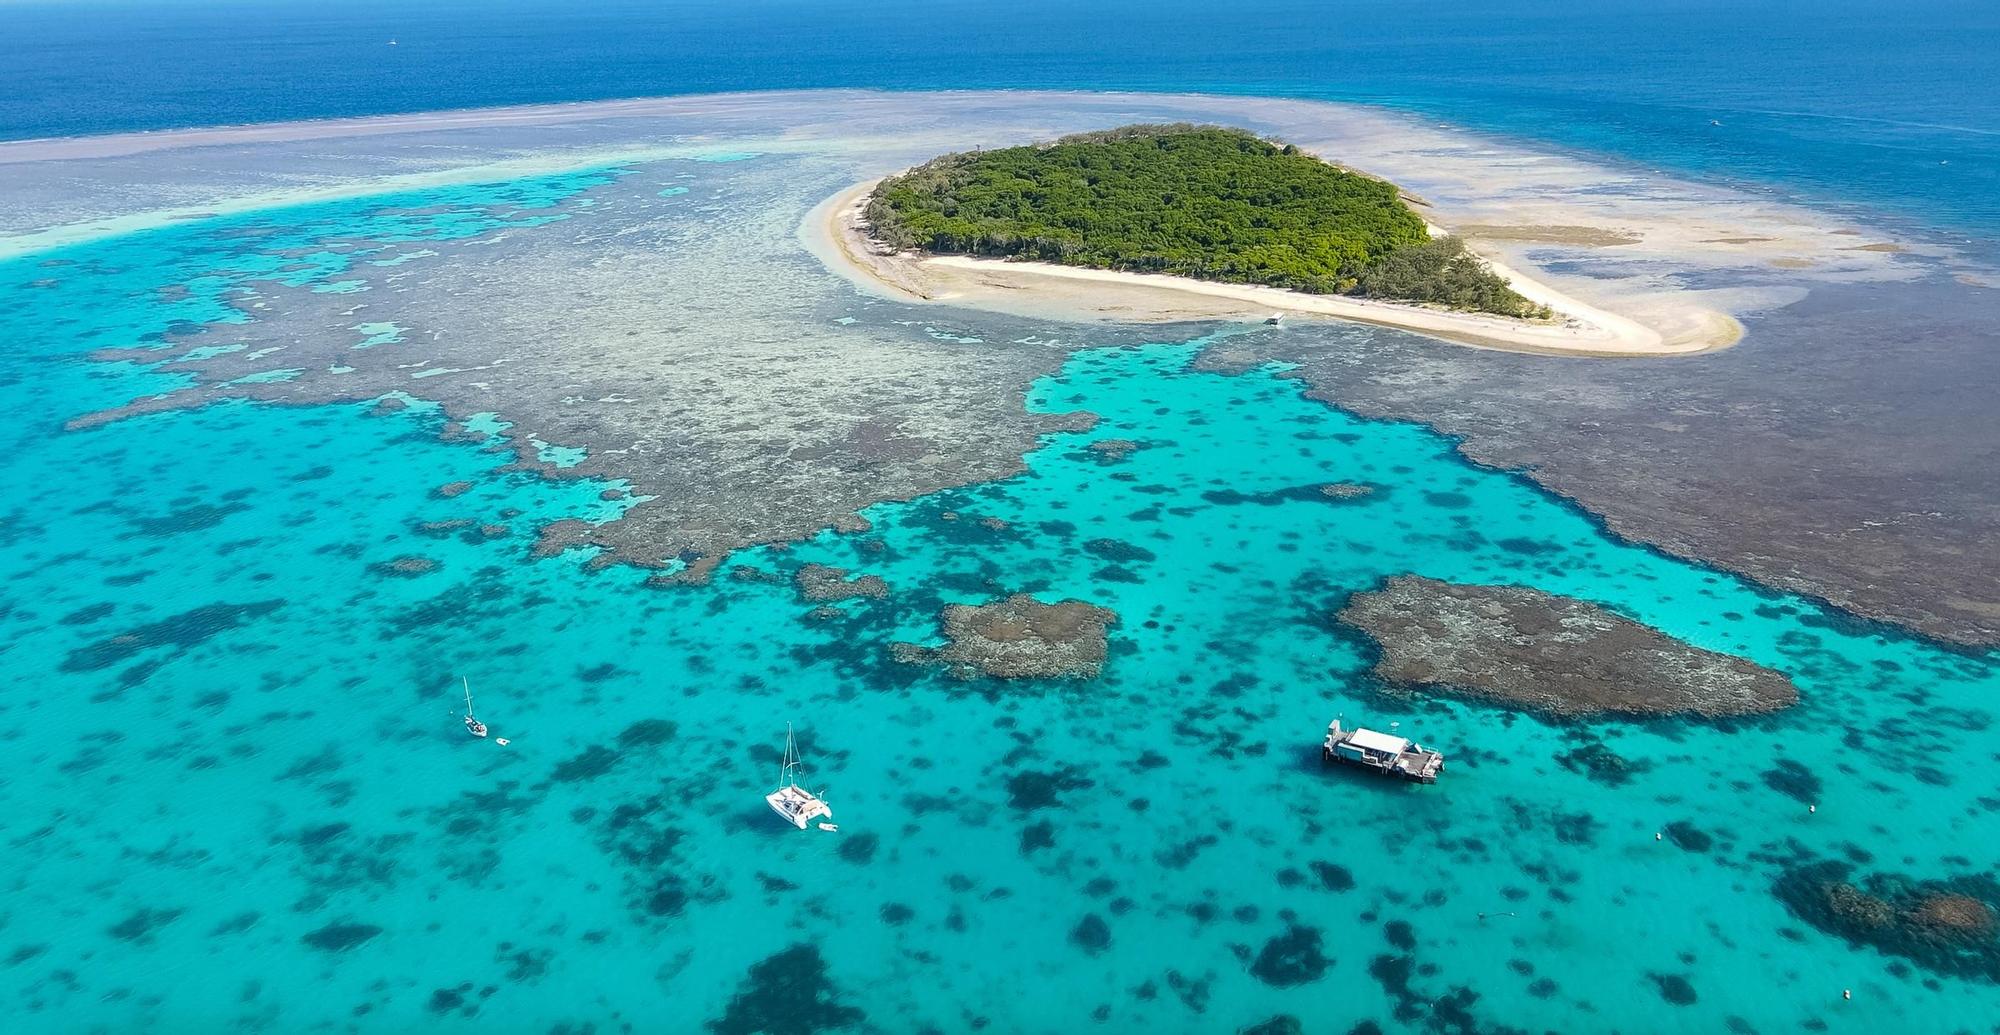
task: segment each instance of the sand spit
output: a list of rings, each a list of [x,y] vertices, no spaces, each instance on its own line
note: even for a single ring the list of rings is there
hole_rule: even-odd
[[[1304,319],[1330,318],[1413,331],[1462,345],[1538,354],[1637,357],[1699,353],[1729,346],[1740,339],[1743,327],[1732,317],[1689,301],[1671,315],[1673,332],[1663,331],[1575,298],[1488,257],[1488,261],[1520,294],[1555,311],[1555,320],[1537,321],[1332,295],[1313,295],[1272,287],[1211,282],[1176,276],[1081,268],[1045,263],[893,251],[871,237],[864,214],[875,180],[852,186],[814,210],[803,232],[813,251],[858,284],[902,301],[944,303],[1011,314],[1126,323],[1159,323],[1205,320],[1257,321],[1275,314]]]

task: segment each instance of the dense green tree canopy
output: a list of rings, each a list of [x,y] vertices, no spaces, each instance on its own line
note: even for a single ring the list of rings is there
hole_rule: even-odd
[[[866,211],[874,234],[892,246],[936,252],[1022,258],[1099,268],[1166,273],[1227,282],[1263,284],[1316,293],[1359,293],[1531,316],[1533,308],[1452,239],[1437,243],[1391,184],[1334,167],[1291,146],[1272,143],[1240,130],[1179,124],[1136,126],[1063,138],[1050,144],[946,155],[879,184]]]

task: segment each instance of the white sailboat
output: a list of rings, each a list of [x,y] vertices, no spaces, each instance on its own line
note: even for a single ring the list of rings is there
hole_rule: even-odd
[[[488,734],[487,726],[474,717],[472,697],[469,688],[469,680],[462,676],[465,694],[466,713],[464,717],[464,724],[468,732],[474,737],[485,738]]]
[[[791,725],[788,722],[786,747],[777,789],[765,798],[775,812],[799,829],[805,829],[817,817],[832,818],[831,810],[824,801],[797,783],[796,772],[801,766]],[[830,829],[830,824],[821,824],[823,829]]]

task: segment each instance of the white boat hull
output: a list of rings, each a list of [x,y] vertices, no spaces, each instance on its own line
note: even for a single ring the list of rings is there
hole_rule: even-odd
[[[831,807],[798,785],[789,785],[766,796],[766,801],[775,812],[799,829],[806,829],[816,819],[823,817],[832,819]]]

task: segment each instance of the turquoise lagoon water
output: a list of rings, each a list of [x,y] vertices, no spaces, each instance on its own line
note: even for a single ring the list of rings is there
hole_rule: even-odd
[[[180,324],[248,317],[227,303],[271,277],[338,290],[353,262],[425,262],[423,241],[556,221],[614,169],[320,205],[135,234],[0,265],[0,389],[5,401],[1,702],[0,1000],[17,1030],[773,1030],[1216,1031],[1292,1014],[1317,1030],[1866,1030],[1918,1015],[1934,1030],[1981,1029],[2000,1013],[1996,988],[1853,946],[1800,922],[1773,892],[1788,868],[1827,860],[1928,879],[1985,868],[1999,769],[1982,749],[1924,766],[1874,735],[1948,745],[1988,726],[2000,676],[1989,659],[1950,652],[1623,542],[1518,476],[1471,467],[1425,427],[1362,420],[1309,399],[1276,368],[1227,377],[1188,368],[1208,340],[1082,351],[1030,393],[1031,408],[1101,414],[1094,431],[1048,436],[1019,477],[870,509],[871,530],[742,553],[708,587],[647,588],[640,573],[530,555],[535,526],[561,517],[616,518],[604,484],[507,471],[508,454],[442,439],[435,409],[227,404],[65,433],[62,420],[160,390],[170,378],[84,353],[159,342]],[[1782,669],[1802,687],[1799,707],[1754,722],[1550,724],[1497,709],[1379,694],[1364,650],[1329,620],[1347,593],[1405,573],[1532,586],[1596,601],[1698,644]],[[1088,600],[1120,614],[1103,677],[1080,683],[966,683],[890,660],[890,642],[935,642],[937,608],[1015,591]],[[1445,781],[1419,789],[1320,771],[1316,738],[1334,713],[1408,731],[1451,752]],[[841,821],[838,834],[784,828],[762,804],[788,719]],[[788,585],[807,561],[881,575],[893,592],[818,615]],[[502,746],[465,737],[455,711],[456,677],[470,676]],[[1334,480],[1369,484],[1371,496],[1335,501],[1310,490]],[[401,348],[391,328],[356,327],[356,347]],[[854,321],[908,318],[897,306],[856,301]],[[1115,461],[1087,447],[1109,437],[1142,443]],[[414,575],[387,566],[411,555],[435,565]]]

